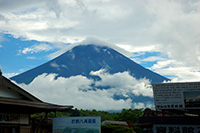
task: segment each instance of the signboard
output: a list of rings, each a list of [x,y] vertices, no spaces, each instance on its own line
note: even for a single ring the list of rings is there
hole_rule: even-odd
[[[0,113],[0,123],[13,124],[29,124],[29,115],[27,114],[21,114],[7,113]]]
[[[53,121],[53,133],[83,133],[87,132],[92,133],[100,133],[101,124],[101,120],[100,116],[96,117],[66,117],[54,118]]]
[[[153,133],[200,133],[200,125],[153,125]]]
[[[155,107],[158,109],[196,109],[200,109],[200,82],[186,82],[184,83],[168,83],[152,84],[153,88],[154,98],[155,103]]]
[[[20,119],[20,118],[19,114],[12,114],[4,113],[0,113],[0,123],[9,123],[18,124]]]

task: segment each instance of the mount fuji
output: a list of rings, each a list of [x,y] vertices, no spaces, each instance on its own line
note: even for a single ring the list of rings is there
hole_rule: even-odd
[[[35,79],[39,77],[44,74],[46,77],[51,74],[55,74],[53,80],[57,80],[62,77],[62,78],[69,79],[73,77],[81,76],[90,81],[88,88],[81,89],[81,87],[77,87],[77,91],[85,94],[89,92],[102,91],[97,93],[99,94],[103,91],[106,91],[107,96],[114,102],[116,101],[125,102],[129,101],[128,103],[128,107],[135,107],[136,103],[143,103],[144,106],[148,105],[149,103],[153,105],[153,98],[152,94],[144,94],[148,92],[140,88],[148,89],[150,93],[151,85],[151,83],[158,83],[170,80],[162,76],[143,67],[127,57],[110,47],[106,46],[102,46],[93,44],[89,44],[87,45],[80,45],[76,46],[57,57],[44,64],[13,77],[10,79],[20,84],[28,85],[36,81]],[[82,107],[82,103],[81,105],[77,104],[81,108],[96,108],[94,107]],[[137,85],[136,81],[140,81],[140,85]],[[113,75],[117,77],[119,78],[111,78]],[[56,104],[61,102],[57,99]],[[47,86],[50,84],[45,81]],[[129,79],[125,79],[125,77],[129,77]],[[35,95],[39,95],[40,91]],[[111,110],[115,108],[107,108]],[[79,82],[79,79],[74,82]],[[124,76],[118,76],[123,74]],[[50,100],[43,98],[48,101]],[[71,81],[68,85],[72,83]],[[75,106],[76,104],[72,102]],[[31,89],[34,91],[34,88]],[[52,102],[52,99],[49,101]],[[40,90],[44,88],[40,88]],[[59,89],[56,90],[59,91]]]
[[[153,83],[158,83],[169,80],[169,79],[166,78],[141,66],[115,50],[109,47],[105,46],[101,46],[91,44],[87,45],[81,45],[77,46],[61,55],[58,57],[42,65],[37,67],[18,75],[11,78],[11,80],[13,80],[17,82],[18,83],[22,83],[29,84],[35,78],[39,75],[46,73],[50,74],[51,73],[56,73],[58,77],[69,77],[79,75],[81,75],[98,80],[100,80],[99,77],[94,76],[90,75],[91,70],[92,71],[97,71],[101,69],[105,69],[111,74],[117,73],[120,72],[129,71],[131,75],[137,78],[137,79],[144,78],[148,79]]]

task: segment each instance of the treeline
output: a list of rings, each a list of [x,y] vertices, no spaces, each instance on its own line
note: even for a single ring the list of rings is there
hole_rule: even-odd
[[[48,117],[54,118],[55,117],[62,117],[79,116],[101,116],[101,121],[109,120],[114,121],[126,121],[128,123],[132,123],[136,122],[139,117],[143,114],[144,110],[145,109],[124,109],[120,112],[114,112],[100,111],[94,110],[96,109],[91,110],[75,109],[71,112],[56,112],[56,115],[55,112],[48,113]],[[32,118],[43,117],[45,117],[45,113],[38,113],[40,114],[35,114],[31,115]]]

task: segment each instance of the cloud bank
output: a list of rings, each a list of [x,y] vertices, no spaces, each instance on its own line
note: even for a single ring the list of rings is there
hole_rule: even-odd
[[[58,104],[69,105],[74,105],[75,108],[87,109],[108,110],[120,110],[124,108],[132,108],[153,107],[152,103],[147,104],[138,102],[133,102],[129,94],[133,94],[137,96],[140,95],[151,97],[153,96],[152,89],[150,86],[150,82],[146,79],[142,79],[138,80],[131,76],[130,76],[128,72],[118,73],[112,75],[108,73],[104,70],[100,70],[95,72],[91,72],[91,76],[92,75],[100,76],[101,80],[96,82],[93,80],[83,76],[82,75],[74,76],[68,78],[60,77],[56,78],[56,74],[45,74],[40,75],[33,80],[29,85],[21,84],[19,85],[24,88],[32,94],[36,96],[44,101]],[[114,99],[114,95],[120,95],[126,98],[124,99],[117,99],[119,100]],[[105,89],[105,87],[110,86],[112,87],[109,89]],[[95,89],[92,88],[91,85],[95,86]]]

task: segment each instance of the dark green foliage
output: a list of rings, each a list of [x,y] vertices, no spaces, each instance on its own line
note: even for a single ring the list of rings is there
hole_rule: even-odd
[[[104,133],[133,133],[133,129],[128,127],[121,126],[109,125],[102,125],[101,128],[101,132]]]
[[[72,114],[71,113],[65,112],[59,112],[57,111],[55,115],[55,112],[52,112],[48,113],[48,117],[50,118],[59,117],[68,117]],[[44,117],[45,117],[46,114],[43,112],[44,113],[39,113],[33,114],[32,113],[31,118]]]
[[[135,123],[139,117],[143,114],[143,109],[133,109],[135,110],[129,109],[123,109],[121,113],[118,113],[116,120],[119,121],[126,121],[128,123]]]
[[[133,130],[137,133],[142,133],[142,129],[140,127],[136,126],[132,128],[134,129]]]
[[[56,116],[55,117],[55,112],[52,112],[48,113],[48,117],[52,118],[57,117],[61,117],[78,116],[101,116],[101,121],[109,120],[114,121],[126,121],[128,123],[134,123],[143,113],[143,109],[123,109],[122,112],[112,113],[104,111],[98,111],[94,109],[92,110],[74,109],[74,111],[70,113],[68,112],[56,112]],[[44,117],[45,115],[45,113],[37,113],[39,114],[35,114],[31,115],[31,118],[40,117]]]
[[[69,115],[72,116],[80,116],[80,112],[76,107],[75,110]]]
[[[97,111],[93,109],[92,111],[88,110],[81,110],[83,109],[79,110],[80,114],[80,116],[101,116],[101,121],[109,120],[113,120],[114,121],[117,116],[117,113],[111,113],[104,111]]]

